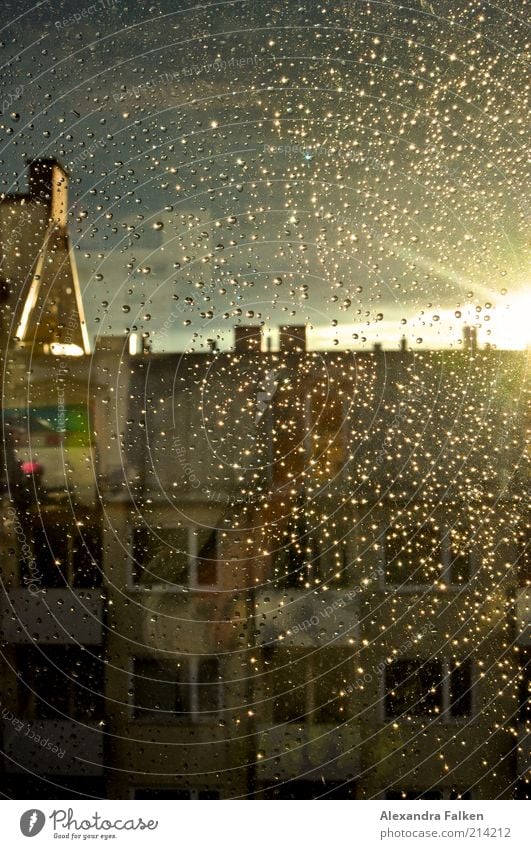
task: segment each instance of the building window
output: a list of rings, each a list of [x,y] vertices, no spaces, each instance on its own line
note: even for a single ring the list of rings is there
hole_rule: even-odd
[[[101,586],[102,581],[102,553],[101,530],[97,528],[84,528],[72,539],[72,554],[71,558],[73,587],[86,588]]]
[[[329,534],[322,528],[320,532],[314,532],[312,539],[313,548],[316,554],[316,573],[320,583],[326,583],[333,588],[344,588],[349,586],[349,543],[347,538],[337,539],[334,534]]]
[[[139,787],[133,789],[133,799],[170,800],[199,800],[203,799],[210,800],[216,800],[220,798],[219,791],[200,789],[186,789],[167,787]]]
[[[273,553],[273,571],[274,575],[284,587],[302,588],[309,582],[318,581],[316,554],[307,533],[305,520],[302,516],[300,519],[290,522],[283,530],[279,540],[275,541],[277,550]]]
[[[447,801],[458,800],[468,800],[473,798],[470,790],[461,790],[454,788],[430,789],[425,790],[415,789],[393,789],[385,791],[385,799],[390,800],[443,800]]]
[[[446,530],[443,536],[442,547],[444,570],[442,578],[445,583],[458,586],[469,582],[472,573],[473,555],[469,528],[456,524]]]
[[[276,677],[273,685],[275,694],[273,705],[273,723],[278,724],[297,722],[305,722],[308,718],[308,710],[306,684],[305,680],[299,681],[289,680],[280,675]]]
[[[429,521],[412,525],[399,523],[391,525],[385,532],[384,552],[385,556],[385,583],[401,588],[408,589],[428,584],[432,584],[440,579],[443,568],[440,530],[435,521]]]
[[[399,660],[385,668],[385,709],[386,717],[393,718],[401,718],[409,715],[414,716],[432,716],[440,714],[442,707],[443,694],[442,681],[442,667],[439,660],[431,660],[424,662],[412,660]]]
[[[309,704],[312,709],[310,716],[310,721],[315,724],[328,724],[339,725],[347,719],[346,705],[346,698],[343,694],[340,674],[336,671],[321,673],[317,669],[316,676],[309,682],[307,696]]]
[[[347,540],[336,540],[333,535],[320,530],[310,531],[302,521],[297,524],[291,524],[283,532],[277,548],[273,555],[273,575],[279,585],[286,588],[307,588],[327,582],[336,587],[348,586],[348,555]]]
[[[347,452],[348,430],[346,426],[348,411],[348,403],[343,396],[342,390],[338,390],[338,394],[329,394],[328,389],[321,386],[315,386],[307,400],[306,416],[307,426],[306,449],[307,455],[311,461],[314,475],[317,479],[321,478],[328,479],[341,473],[345,463]]]
[[[531,650],[526,648],[520,647],[520,656],[519,661],[520,665],[519,686],[519,704],[518,719],[520,723],[531,723]]]
[[[56,519],[53,523],[49,521],[35,525],[31,532],[34,563],[29,562],[27,558],[20,561],[21,584],[26,585],[35,579],[35,573],[39,574],[39,585],[48,588],[56,588],[70,586],[77,588],[99,587],[102,582],[102,562],[101,529],[96,527],[75,527],[71,531],[66,521],[62,524]]]
[[[42,585],[50,588],[67,586],[68,581],[69,549],[67,536],[61,526],[38,526],[33,529],[33,553],[35,560],[34,566],[42,577]],[[26,578],[23,567],[22,581]],[[32,577],[28,573],[28,578]]]
[[[170,584],[188,585],[189,561],[189,555],[188,528],[167,528],[155,530],[143,526],[133,528],[132,553],[132,570],[134,583],[148,588],[154,584]]]
[[[146,719],[162,723],[177,720],[191,722],[214,721],[220,712],[222,692],[219,669],[219,659],[211,657],[188,657],[179,662],[152,658],[135,658],[133,669],[133,716],[137,719]]]
[[[338,663],[339,654],[334,652],[332,657],[329,653],[325,664],[321,658],[310,656],[286,665],[279,656],[279,666],[273,673],[269,688],[273,695],[272,704],[273,722],[280,725],[289,722],[339,725],[347,719],[347,699],[343,688],[347,685],[340,670],[335,668]],[[268,652],[269,663],[277,654]]]
[[[103,672],[104,662],[101,654],[93,645],[84,650],[78,646],[45,646],[40,649],[33,646],[18,646],[18,667],[21,673],[19,681],[19,704],[21,714],[36,719],[55,719],[91,720],[100,718],[103,714],[104,677]]]
[[[320,781],[290,780],[283,782],[276,787],[266,787],[261,794],[262,799],[289,800],[298,800],[321,799],[329,800],[356,799],[356,785],[353,781],[343,782]]]
[[[460,518],[451,525],[441,528],[434,517],[430,517],[423,521],[419,521],[413,524],[394,523],[386,530],[384,539],[385,583],[403,590],[417,589],[441,582],[448,586],[456,586],[463,585],[470,581],[473,564],[473,553],[470,528]]]
[[[408,719],[414,717],[441,717],[448,720],[464,718],[472,714],[472,674],[470,658],[460,662],[436,659],[426,660],[403,660],[396,661],[386,666],[384,672],[384,694],[385,715],[387,719]]]
[[[468,717],[472,711],[472,679],[471,660],[466,658],[463,662],[448,664],[445,671],[448,678],[449,687],[448,692],[448,703],[445,708],[451,718]]]
[[[191,539],[192,569],[192,583],[199,587],[206,587],[218,585],[217,531],[215,529],[203,528],[192,530]]]
[[[157,586],[172,589],[184,586],[203,588],[217,587],[219,583],[218,533],[216,529],[192,527],[188,526],[169,528],[152,529],[142,526],[133,529],[131,568],[133,583],[138,586],[147,587]]]

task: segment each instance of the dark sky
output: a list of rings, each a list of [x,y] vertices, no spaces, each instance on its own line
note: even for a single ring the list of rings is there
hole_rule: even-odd
[[[22,184],[26,159],[37,155],[58,156],[71,172],[71,235],[76,247],[92,334],[120,333],[132,326],[151,332],[155,349],[201,347],[209,336],[223,339],[235,322],[310,323],[313,346],[363,347],[381,341],[394,347],[404,332],[413,347],[456,347],[465,321],[477,322],[481,342],[521,348],[526,342],[526,237],[529,227],[527,128],[530,56],[528,3],[428,2],[229,2],[195,4],[176,2],[29,2],[3,3],[1,153],[2,191]]]

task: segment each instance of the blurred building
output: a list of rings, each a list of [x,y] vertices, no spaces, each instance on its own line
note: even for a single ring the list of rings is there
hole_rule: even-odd
[[[464,351],[307,352],[304,326],[281,327],[279,351],[266,350],[258,327],[237,327],[232,352],[154,354],[135,338],[102,338],[89,355],[77,274],[66,231],[66,173],[49,160],[30,166],[30,194],[6,198],[0,206],[7,378],[4,393],[3,651],[6,668],[2,704],[5,793],[14,797],[221,798],[483,798],[527,796],[529,761],[529,583],[525,535],[528,480],[524,466],[526,353],[479,349],[470,333]],[[13,236],[10,215],[21,229]]]

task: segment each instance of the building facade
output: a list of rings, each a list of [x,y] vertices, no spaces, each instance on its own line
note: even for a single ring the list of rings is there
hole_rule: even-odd
[[[304,326],[281,327],[279,351],[266,350],[258,327],[236,327],[233,350],[158,355],[126,338],[99,338],[90,354],[76,272],[66,229],[67,175],[47,160],[30,168],[30,196],[10,196],[0,205],[5,333],[4,466],[2,547],[4,688],[2,701],[4,782],[9,796],[144,798],[527,798],[529,767],[529,578],[525,530],[529,480],[524,449],[528,353],[477,349],[470,336],[464,351],[308,351]],[[7,236],[6,214],[35,207],[17,237]]]

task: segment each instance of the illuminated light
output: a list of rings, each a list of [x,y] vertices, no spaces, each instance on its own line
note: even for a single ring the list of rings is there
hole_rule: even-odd
[[[59,343],[52,343],[50,347],[51,354],[55,356],[80,357],[84,355],[84,350],[78,345],[71,343],[67,344]]]
[[[129,355],[135,355],[140,352],[140,347],[138,334],[134,333],[129,336]]]
[[[531,313],[531,292],[527,291],[514,295],[506,306],[499,305],[492,313],[492,337],[498,347],[513,349],[524,349],[531,344],[531,325],[528,318]]]

